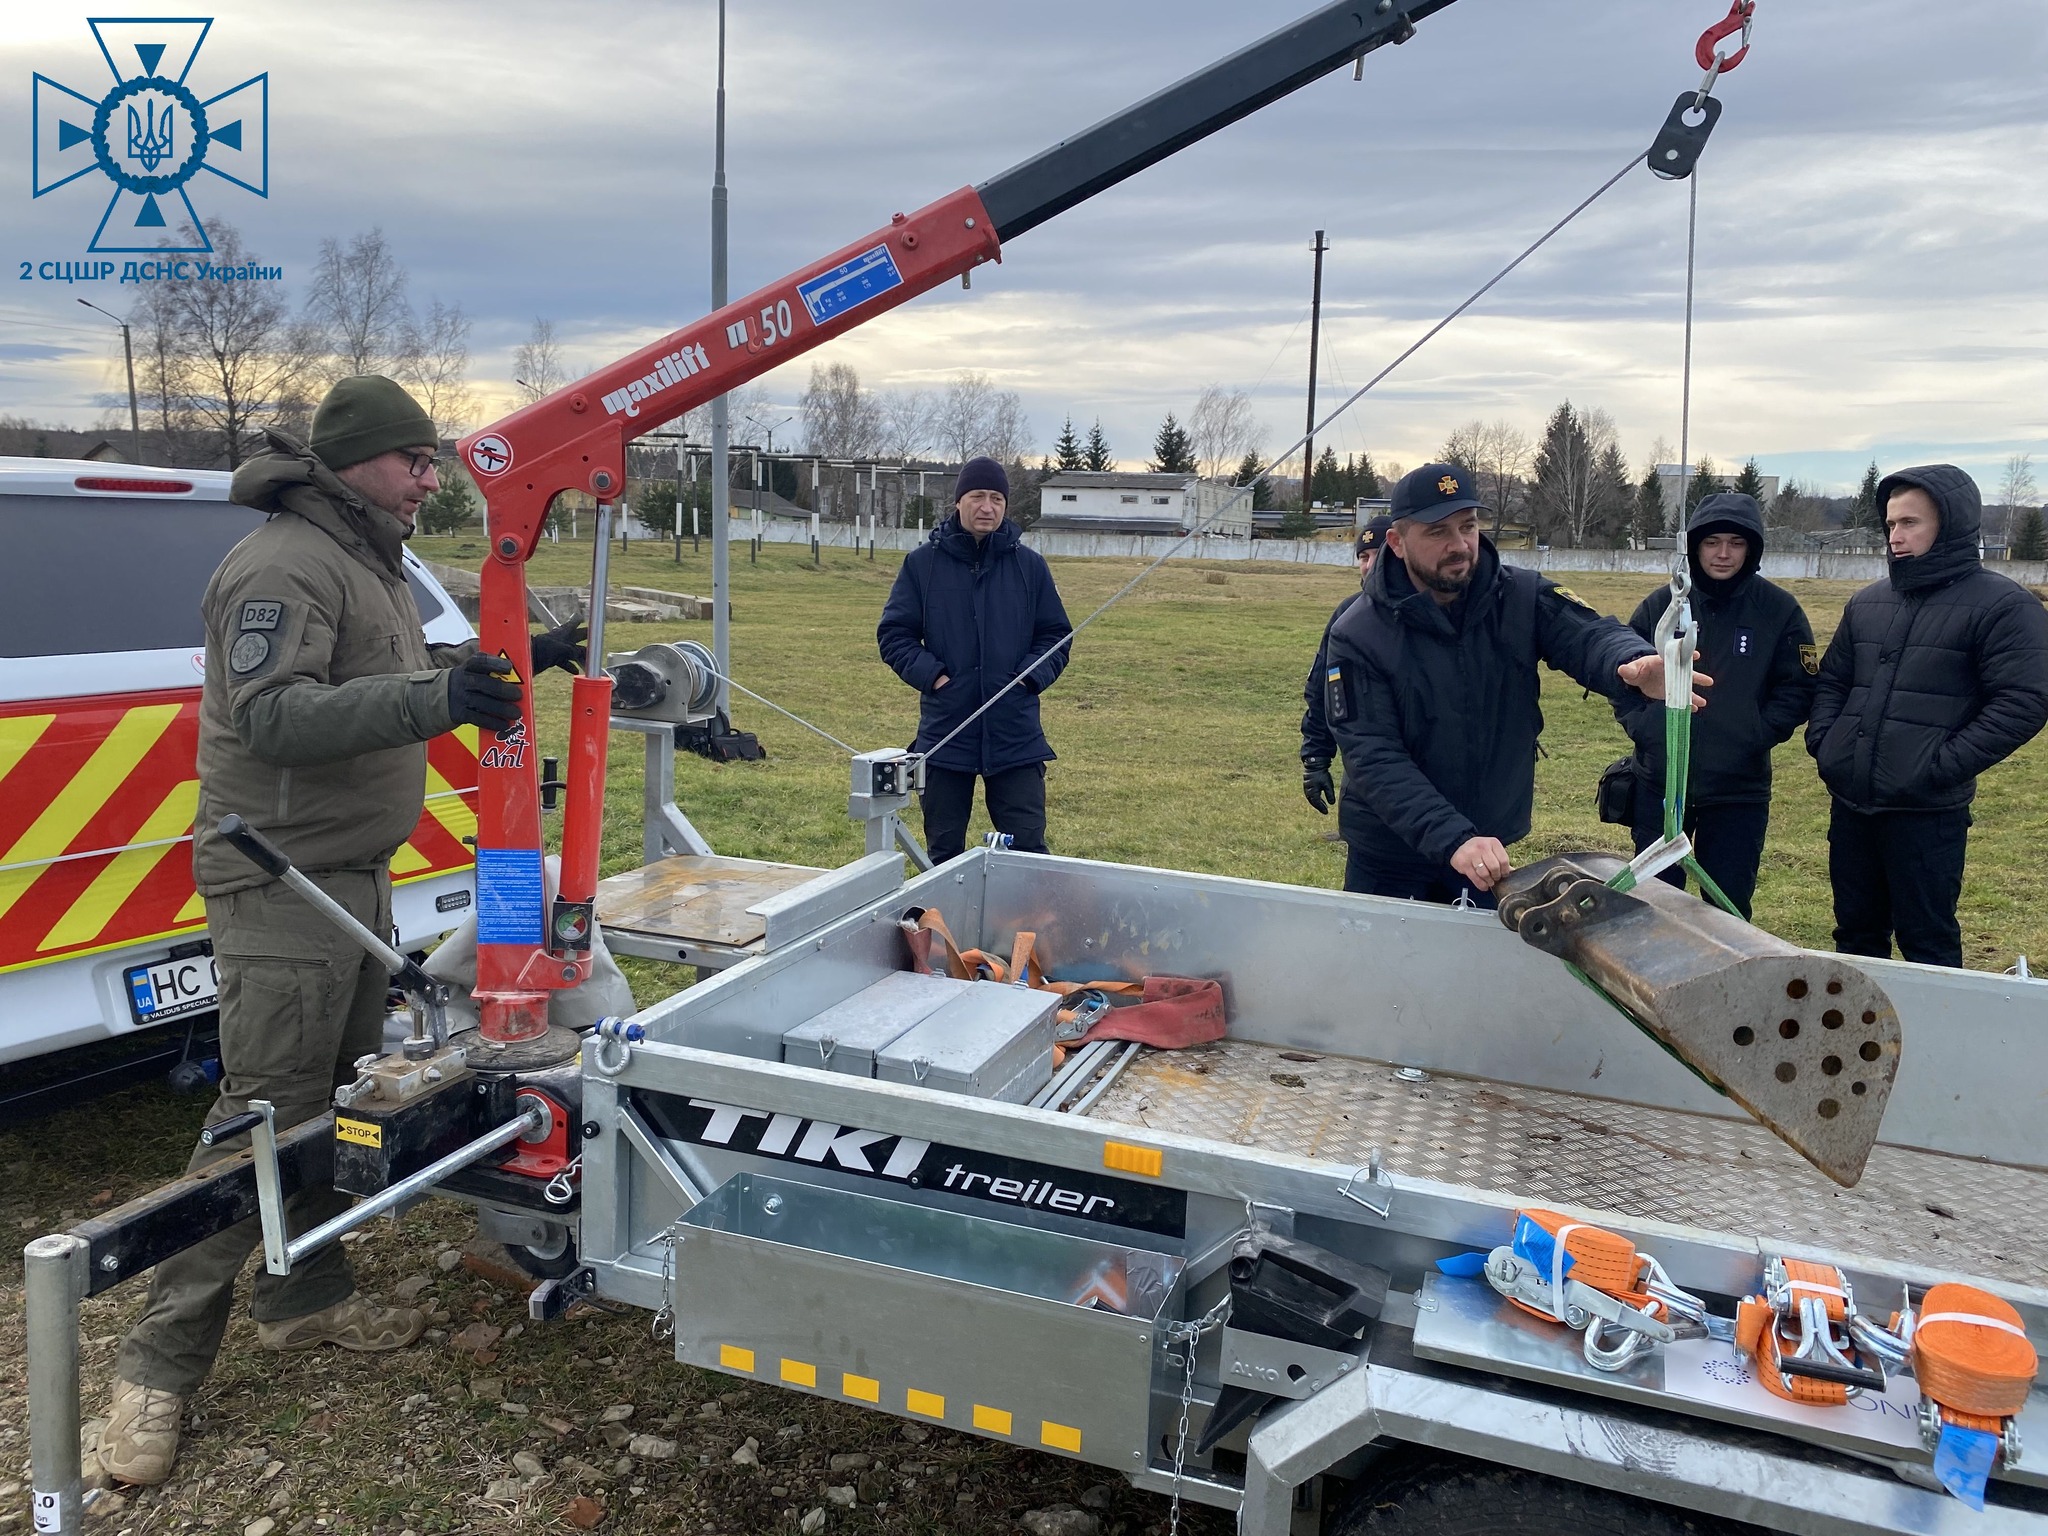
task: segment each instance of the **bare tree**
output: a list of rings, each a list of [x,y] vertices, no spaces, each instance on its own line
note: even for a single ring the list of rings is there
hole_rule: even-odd
[[[969,370],[962,373],[949,384],[935,406],[932,421],[932,437],[942,457],[959,464],[981,451],[993,411],[993,397],[997,392],[992,380],[984,373]]]
[[[1610,414],[1596,407],[1578,412],[1567,401],[1553,413],[1536,456],[1531,494],[1532,512],[1541,530],[1574,548],[1585,546],[1591,534],[1626,510],[1626,467],[1617,449],[1615,425]]]
[[[1798,532],[1816,532],[1824,525],[1825,506],[1821,499],[1804,491],[1795,478],[1788,477],[1782,483],[1771,505],[1772,516],[1779,526]]]
[[[305,301],[305,316],[319,331],[329,379],[353,375],[395,373],[404,354],[413,319],[406,297],[407,278],[379,227],[344,244],[333,238],[322,240]]]
[[[2002,534],[2009,542],[2018,526],[2021,514],[2033,506],[2038,491],[2031,467],[2031,454],[2020,454],[2008,458],[2001,480],[2000,504],[2004,514]]]
[[[1475,475],[1479,473],[1482,454],[1481,440],[1486,430],[1484,423],[1476,419],[1453,430],[1440,448],[1438,457],[1445,462],[1456,465]]]
[[[921,456],[930,445],[932,435],[933,403],[927,393],[921,390],[890,390],[880,396],[881,436],[882,453],[901,462]]]
[[[467,382],[469,320],[458,305],[447,305],[435,298],[424,321],[408,326],[398,377],[414,389],[422,405],[444,436],[458,435],[469,423],[474,404]]]
[[[1441,458],[1464,469],[1481,481],[1481,492],[1494,513],[1492,534],[1497,539],[1522,490],[1522,481],[1530,467],[1533,445],[1527,434],[1503,418],[1489,423],[1476,419],[1452,431],[1440,451]]]
[[[1028,418],[1024,414],[1020,395],[1013,391],[998,391],[993,395],[986,434],[978,450],[1008,466],[1018,466],[1035,445]]]
[[[812,365],[810,381],[799,404],[808,451],[816,455],[838,458],[864,458],[876,455],[883,437],[884,420],[881,403],[872,391],[863,386],[856,370],[845,362]]]
[[[528,402],[538,401],[568,383],[568,376],[551,320],[536,318],[528,340],[516,349],[514,360],[514,383]]]
[[[255,447],[262,428],[277,427],[302,433],[311,410],[310,387],[322,340],[310,326],[294,322],[283,294],[267,282],[192,281],[151,286],[138,317],[145,341],[143,374],[168,438],[200,456],[224,458],[228,468],[236,467]],[[209,220],[204,227],[220,267],[244,266],[258,261],[231,225]],[[188,226],[181,241],[188,248],[198,237]]]
[[[1207,479],[1220,481],[1230,479],[1248,452],[1256,452],[1263,440],[1249,394],[1241,389],[1227,391],[1218,383],[1204,389],[1188,419],[1188,433],[1200,474]]]

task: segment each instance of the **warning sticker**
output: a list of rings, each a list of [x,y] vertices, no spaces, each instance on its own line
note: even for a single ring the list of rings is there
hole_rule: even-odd
[[[822,324],[833,317],[902,285],[902,277],[887,246],[879,245],[799,285],[798,293],[814,324]]]
[[[336,1140],[373,1148],[380,1148],[382,1144],[382,1127],[378,1124],[337,1117],[335,1123]]]
[[[538,944],[542,943],[544,897],[541,853],[536,849],[477,849],[476,856],[478,943]]]

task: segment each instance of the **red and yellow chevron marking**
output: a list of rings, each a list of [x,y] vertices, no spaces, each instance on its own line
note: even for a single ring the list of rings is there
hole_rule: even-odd
[[[176,690],[0,705],[0,972],[192,933],[203,928],[203,904],[193,889],[189,835],[197,805],[196,752],[199,690]],[[410,880],[469,867],[474,853],[461,839],[474,834],[478,744],[475,730],[463,730],[429,743],[428,802],[417,828],[393,861],[394,880]]]

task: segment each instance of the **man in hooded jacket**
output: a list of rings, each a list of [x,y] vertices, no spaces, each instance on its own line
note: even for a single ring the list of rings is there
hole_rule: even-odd
[[[1328,725],[1326,703],[1328,628],[1363,596],[1363,588],[1394,524],[1390,515],[1373,517],[1357,536],[1354,549],[1360,576],[1360,589],[1347,595],[1333,612],[1327,624],[1303,689],[1306,708],[1301,723],[1300,757],[1303,767],[1303,789],[1306,800],[1318,813],[1326,816],[1339,797],[1330,769],[1338,748]]]
[[[1760,575],[1766,534],[1758,502],[1743,493],[1722,492],[1702,498],[1687,525],[1698,665],[1716,679],[1708,706],[1691,720],[1690,774],[1684,825],[1699,864],[1745,918],[1749,916],[1768,825],[1772,782],[1771,750],[1792,736],[1810,710],[1820,658],[1810,625],[1796,598]],[[1663,837],[1666,709],[1643,700],[1628,697],[1614,705],[1617,718],[1635,744],[1632,836],[1639,852]],[[1671,604],[1670,587],[1664,584],[1645,596],[1629,623],[1647,641]],[[1676,866],[1661,877],[1682,887],[1684,870]]]
[[[279,1131],[322,1113],[361,1055],[380,1052],[389,980],[381,964],[291,890],[240,855],[215,830],[222,816],[237,812],[279,846],[306,875],[373,932],[391,932],[390,860],[416,827],[424,805],[427,741],[459,725],[509,730],[522,719],[522,690],[473,645],[429,647],[406,579],[402,551],[421,501],[437,488],[434,423],[395,381],[362,375],[338,381],[316,410],[308,445],[279,432],[234,474],[230,499],[271,515],[231,550],[202,596],[206,642],[196,764],[199,786],[192,864],[219,970],[221,1089],[207,1124],[244,1112],[255,1098],[274,1102]],[[158,1264],[145,1309],[123,1343],[99,1455],[110,1476],[131,1484],[163,1483],[177,1453],[184,1404],[212,1366],[230,1316],[235,1279],[259,1237],[254,1217]],[[259,1272],[250,1302],[261,1346],[386,1351],[412,1343],[426,1325],[420,1310],[375,1305],[358,1293],[344,1248],[331,1243],[281,1277]],[[294,1235],[347,1209],[349,1197],[315,1186],[292,1197],[286,1213]],[[582,661],[578,621],[533,638],[534,670]],[[193,1152],[192,1170],[234,1153],[234,1138]]]
[[[1391,500],[1395,525],[1357,601],[1328,630],[1326,716],[1345,760],[1339,827],[1349,848],[1345,889],[1377,895],[1492,906],[1494,888],[1512,871],[1506,848],[1530,832],[1538,735],[1541,730],[1539,660],[1613,700],[1633,690],[1661,698],[1665,670],[1654,649],[1625,626],[1534,571],[1506,565],[1479,528],[1480,503],[1466,470],[1443,463],[1422,466],[1397,482]],[[1703,669],[1694,680],[1704,689],[1712,679]]]
[[[956,483],[955,511],[904,559],[877,627],[881,658],[920,695],[920,725],[911,750],[931,753],[921,802],[928,854],[939,863],[963,852],[975,781],[980,776],[990,822],[1021,851],[1046,853],[1045,763],[1056,757],[1040,725],[1039,696],[1067,666],[1069,622],[1044,558],[1023,544],[1020,528],[1007,519],[1007,474],[993,458],[977,457],[964,464]]]
[[[1900,470],[1880,481],[1877,498],[1886,518],[1890,574],[1853,596],[1824,655],[1805,741],[1833,798],[1829,834],[1836,946],[1843,953],[1888,957],[1895,934],[1900,954],[1908,960],[1960,968],[1963,952],[1957,912],[1977,776],[2028,743],[2048,720],[2048,614],[2030,592],[1980,564],[1981,497],[1975,482],[1955,465],[1930,465]]]

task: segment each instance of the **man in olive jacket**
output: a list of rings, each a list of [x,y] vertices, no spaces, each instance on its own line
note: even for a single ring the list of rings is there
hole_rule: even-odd
[[[1975,482],[1955,465],[1902,469],[1879,482],[1878,503],[1885,508],[1890,574],[1852,597],[1823,659],[1805,741],[1833,798],[1829,837],[1837,951],[1888,957],[1894,935],[1906,960],[1960,968],[1963,957],[1957,911],[1977,776],[2029,742],[2048,720],[2048,616],[2039,600],[2013,581],[1982,568],[1978,550],[1982,502]]]
[[[274,1102],[280,1131],[322,1113],[359,1056],[380,1051],[389,978],[379,963],[291,890],[258,869],[217,835],[217,821],[234,811],[272,839],[323,890],[375,933],[391,931],[390,860],[414,829],[424,806],[427,741],[461,724],[507,730],[521,720],[521,689],[473,646],[428,647],[401,557],[420,502],[437,488],[435,424],[394,381],[366,375],[338,382],[316,411],[309,446],[280,433],[234,474],[231,499],[271,516],[230,551],[202,597],[206,647],[197,754],[199,789],[193,864],[219,971],[222,1085],[208,1124],[245,1112],[253,1098]],[[113,1478],[143,1485],[163,1482],[175,1457],[184,1402],[212,1366],[230,1314],[234,1281],[259,1236],[252,1218],[157,1265],[147,1306],[122,1346],[100,1458]],[[368,1352],[406,1346],[424,1329],[422,1312],[374,1305],[357,1293],[345,1251],[331,1244],[282,1277],[259,1273],[250,1303],[262,1345],[283,1351],[327,1344]],[[287,1208],[294,1233],[345,1210],[349,1199],[326,1187],[304,1190]],[[534,670],[581,660],[574,622],[533,640]],[[231,1141],[193,1153],[193,1169],[236,1151]]]

